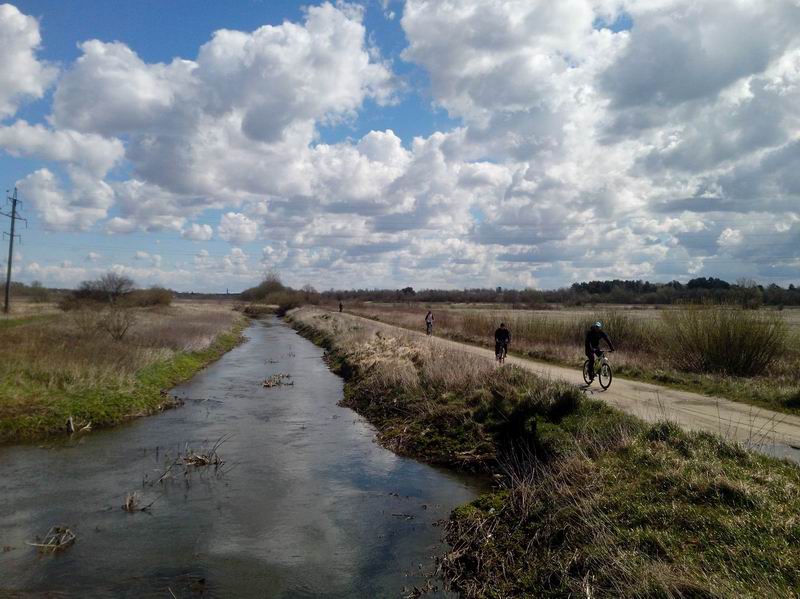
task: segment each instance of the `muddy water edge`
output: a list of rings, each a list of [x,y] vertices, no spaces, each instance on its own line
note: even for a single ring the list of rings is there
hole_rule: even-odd
[[[51,446],[17,446],[0,449],[0,595],[25,596],[43,594],[67,597],[395,597],[426,582],[425,574],[434,571],[433,556],[443,551],[438,523],[456,506],[474,499],[482,489],[479,481],[395,455],[374,442],[375,430],[353,411],[338,406],[344,382],[328,370],[322,359],[323,351],[276,319],[255,321],[245,332],[249,340],[172,393],[186,400],[186,407]],[[67,526],[78,535],[75,544],[59,554],[43,555],[27,544],[55,525]],[[195,467],[173,464],[190,449],[201,454],[221,438],[220,466]],[[153,503],[148,511],[128,513],[121,507],[130,493],[136,492],[139,507]],[[267,388],[261,382],[275,374],[289,374],[283,385]]]

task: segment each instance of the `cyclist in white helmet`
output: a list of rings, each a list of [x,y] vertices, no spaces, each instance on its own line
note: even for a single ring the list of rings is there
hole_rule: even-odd
[[[585,342],[585,354],[588,358],[589,364],[588,371],[589,369],[590,383],[594,377],[595,356],[600,356],[600,351],[599,344],[601,340],[605,340],[610,350],[614,352],[614,347],[608,335],[602,329],[602,322],[597,320],[586,333]]]

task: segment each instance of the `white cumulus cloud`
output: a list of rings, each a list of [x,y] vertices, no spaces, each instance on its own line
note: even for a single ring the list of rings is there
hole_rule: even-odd
[[[23,119],[9,126],[0,126],[0,146],[12,155],[37,157],[48,160],[68,162],[80,165],[99,178],[104,177],[113,166],[124,157],[124,147],[121,141],[113,138],[109,139],[95,134],[86,134],[71,130],[53,130],[40,125],[30,125]]]
[[[63,68],[46,125],[20,121],[0,126],[0,145],[9,154],[60,162],[62,167],[37,169],[20,183],[47,228],[82,231],[98,223],[109,232],[159,232],[201,242],[213,238],[208,211],[221,215],[216,234],[234,247],[224,256],[197,253],[190,264],[175,269],[175,281],[210,280],[257,278],[242,247],[257,240],[264,246],[260,262],[320,287],[362,285],[413,286],[562,285],[576,279],[624,277],[670,279],[701,275],[797,280],[800,248],[796,242],[800,219],[800,5],[794,0],[562,0],[409,0],[375,6],[374,10],[397,10],[407,43],[401,57],[425,73],[408,83],[430,82],[416,94],[453,118],[456,124],[405,140],[380,121],[381,109],[392,102],[417,101],[395,93],[395,77],[365,25],[364,8],[341,2],[308,7],[300,20],[243,31],[219,30],[190,56],[149,63],[122,41],[80,40],[80,58]],[[15,68],[37,71],[39,84],[6,100],[9,113],[23,97],[40,97],[52,77],[52,68],[36,60],[38,26],[34,18],[14,17],[28,33],[27,51],[14,55]],[[358,124],[359,138],[329,142],[326,126]],[[357,120],[368,103],[370,131]],[[169,275],[148,265],[152,281]]]
[[[258,236],[258,224],[241,213],[228,212],[222,215],[217,231],[220,238],[233,244],[244,244],[255,240]]]
[[[213,230],[210,225],[204,224],[193,223],[181,233],[183,238],[195,241],[209,241],[213,236]]]
[[[87,230],[98,221],[106,217],[108,209],[113,203],[113,191],[108,184],[76,169],[70,172],[71,188],[65,192],[56,175],[46,168],[35,171],[16,183],[22,196],[28,198],[46,227],[53,230]]]
[[[12,4],[0,4],[0,119],[13,115],[16,111],[20,102],[26,99],[36,99],[41,97],[57,75],[57,70],[52,66],[39,60],[36,56],[41,40],[38,21],[34,18],[23,14]]]

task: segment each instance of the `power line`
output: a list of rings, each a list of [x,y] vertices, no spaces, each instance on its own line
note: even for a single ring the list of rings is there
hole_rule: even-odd
[[[11,213],[0,212],[4,216],[10,218],[10,233],[2,233],[9,236],[9,244],[5,292],[4,313],[8,314],[9,310],[10,287],[13,258],[13,248],[15,236],[21,240],[19,235],[15,234],[15,225],[17,220],[22,220],[27,224],[27,220],[21,217],[17,216],[17,207],[20,202],[18,198],[17,188],[15,187],[12,195],[7,195],[7,201],[11,201]]]

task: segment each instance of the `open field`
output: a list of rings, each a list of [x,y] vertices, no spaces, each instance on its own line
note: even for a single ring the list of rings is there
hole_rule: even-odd
[[[567,322],[579,321],[588,322],[595,320],[598,314],[615,313],[620,312],[635,321],[660,321],[664,312],[671,311],[679,311],[686,308],[674,305],[648,305],[600,304],[591,308],[553,305],[547,308],[522,308],[510,305],[488,304],[465,304],[453,303],[441,304],[427,303],[415,304],[407,302],[398,303],[358,302],[345,305],[348,311],[374,310],[379,311],[410,311],[416,314],[423,313],[430,309],[436,313],[445,312],[467,313],[474,312],[488,313],[497,316],[511,313],[536,319],[549,319]],[[794,334],[800,335],[800,307],[788,307],[780,310],[770,307],[763,307],[760,312],[778,314],[785,322],[790,331]],[[336,309],[336,304],[330,304],[331,309]]]
[[[758,455],[708,433],[687,433],[668,423],[647,424],[583,396],[574,386],[546,381],[513,366],[495,367],[492,360],[461,351],[442,341],[400,334],[382,325],[309,308],[290,313],[291,321],[302,333],[329,348],[330,364],[347,378],[345,402],[376,425],[381,443],[397,451],[428,461],[495,474],[499,488],[454,511],[445,533],[453,549],[441,559],[441,571],[451,587],[469,597],[541,596],[611,597],[624,596],[762,597],[791,596],[800,585],[800,529],[795,515],[800,507],[800,469],[795,465]]]
[[[762,371],[742,376],[738,366],[728,372],[719,367],[687,369],[682,361],[688,354],[685,341],[675,332],[682,326],[690,328],[707,327],[714,332],[720,325],[711,318],[695,324],[689,320],[696,315],[712,314],[712,310],[633,308],[599,309],[595,311],[580,309],[548,310],[502,310],[471,306],[432,306],[436,320],[433,334],[451,339],[493,348],[493,331],[502,321],[508,325],[513,335],[510,351],[516,354],[580,369],[584,359],[583,337],[588,324],[600,318],[618,350],[612,357],[615,373],[630,378],[730,399],[788,413],[800,413],[800,310],[764,310],[759,312],[731,310],[715,311],[724,317],[748,319],[755,322],[729,322],[736,337],[717,339],[722,362],[739,354],[745,355],[744,365],[753,364],[770,338],[774,340],[775,354]],[[347,312],[413,330],[421,330],[426,307],[370,304],[348,306]]]
[[[0,339],[3,349],[3,359],[0,363],[0,442],[28,439],[65,430],[67,418],[72,417],[75,428],[108,426],[129,418],[161,409],[171,401],[161,391],[189,377],[206,364],[218,357],[237,343],[243,317],[232,311],[229,303],[193,302],[164,307],[132,310],[133,323],[121,341],[115,341],[101,326],[106,313],[95,310],[81,310],[65,313],[45,309],[41,315],[25,310],[20,317],[0,322]]]
[[[22,318],[39,317],[49,315],[54,315],[60,313],[57,303],[53,302],[35,302],[25,299],[20,300],[12,300],[9,314],[0,313],[0,327],[4,322],[13,321]]]

